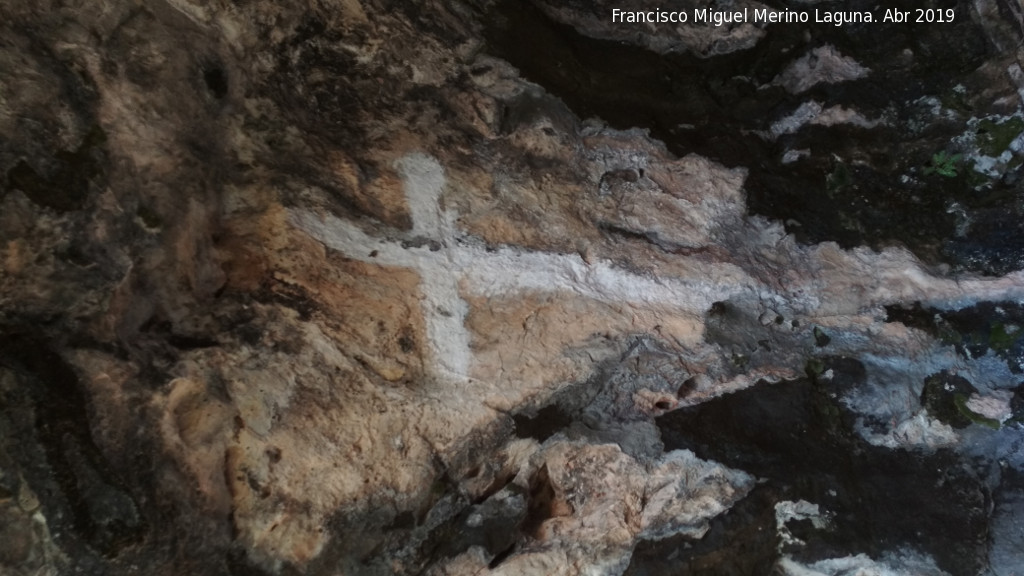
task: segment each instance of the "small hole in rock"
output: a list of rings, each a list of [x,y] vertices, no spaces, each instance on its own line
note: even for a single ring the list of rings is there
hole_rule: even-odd
[[[494,557],[488,565],[488,568],[492,570],[496,568],[506,560],[515,550],[515,543],[513,545],[494,556]]]
[[[684,398],[690,395],[697,389],[696,377],[691,377],[684,381],[680,386],[677,392],[677,398]]]
[[[542,442],[557,432],[569,426],[572,422],[572,417],[556,405],[550,405],[540,409],[534,417],[530,417],[524,414],[520,414],[513,416],[517,436],[521,438],[533,438]]]
[[[226,75],[222,68],[215,66],[212,66],[203,68],[203,78],[206,85],[215,98],[221,99],[228,93],[228,83]]]

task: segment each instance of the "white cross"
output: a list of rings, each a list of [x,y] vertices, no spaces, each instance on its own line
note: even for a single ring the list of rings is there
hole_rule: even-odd
[[[413,224],[412,235],[438,241],[442,248],[433,252],[429,246],[403,247],[401,243],[368,235],[353,223],[333,216],[320,216],[305,209],[289,210],[290,222],[330,248],[359,261],[415,269],[421,277],[422,305],[428,341],[437,375],[462,381],[469,376],[471,362],[470,335],[464,326],[469,307],[460,294],[460,285],[478,296],[491,297],[526,292],[566,292],[595,300],[658,308],[692,316],[703,314],[713,302],[727,299],[744,287],[739,278],[730,283],[714,283],[642,276],[612,266],[609,262],[599,260],[587,265],[578,254],[558,254],[503,248],[493,251],[460,242],[454,214],[441,209],[438,201],[446,183],[443,168],[433,157],[413,152],[394,163],[402,178]]]
[[[755,299],[780,299],[755,278],[731,266],[731,273],[697,280],[636,275],[600,259],[588,264],[577,254],[560,254],[505,248],[490,251],[466,241],[466,236],[457,229],[453,212],[440,209],[439,200],[446,183],[443,167],[431,156],[414,152],[394,162],[403,182],[413,225],[412,236],[430,239],[440,244],[440,249],[427,245],[403,247],[402,243],[368,235],[352,222],[299,209],[289,210],[290,222],[325,245],[359,261],[415,269],[421,278],[422,308],[435,376],[462,382],[469,377],[472,358],[471,337],[464,324],[469,310],[459,288],[481,297],[500,297],[527,292],[567,293],[599,301],[657,310],[662,315],[702,316],[714,303],[746,291]],[[913,256],[904,250],[888,249],[879,254],[864,248],[846,252],[826,244],[804,248],[789,242],[769,247],[756,229],[750,229],[750,244],[791,253],[795,260],[807,263],[807,270],[823,270],[812,277],[801,277],[801,303],[789,302],[812,317],[817,314],[834,315],[837,302],[845,314],[863,315],[885,302],[921,300],[942,307],[961,307],[981,300],[1024,299],[1024,271],[999,278],[943,278],[927,274]]]

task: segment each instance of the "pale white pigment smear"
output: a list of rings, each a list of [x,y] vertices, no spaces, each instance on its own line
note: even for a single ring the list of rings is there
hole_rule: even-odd
[[[446,179],[442,165],[431,156],[413,152],[394,163],[401,174],[416,237],[435,240],[442,246],[403,247],[399,241],[371,236],[350,221],[301,209],[289,209],[289,222],[329,247],[359,261],[416,270],[422,278],[423,312],[434,367],[440,375],[468,377],[472,357],[469,332],[464,328],[468,307],[459,290],[482,297],[499,297],[526,292],[566,293],[602,302],[654,309],[666,315],[701,315],[714,303],[764,286],[747,274],[723,263],[720,272],[692,279],[633,274],[601,259],[588,264],[577,254],[558,254],[507,248],[490,251],[478,246],[459,242],[454,213],[440,206]],[[837,272],[809,281],[801,298],[807,301],[806,315],[847,312],[888,302],[915,300],[941,308],[965,306],[980,300],[1024,298],[1024,271],[999,278],[938,278],[924,272],[911,254],[892,250],[878,252],[855,250],[842,256],[851,269],[844,274]],[[823,262],[838,257],[820,249],[793,255]],[[764,293],[761,297],[788,300],[777,293]],[[844,311],[827,309],[842,299]]]
[[[680,313],[701,314],[714,302],[726,299],[744,289],[744,282],[701,282],[639,276],[614,267],[604,260],[588,265],[576,254],[567,255],[502,249],[492,252],[477,247],[460,245],[450,237],[442,239],[447,245],[435,253],[426,246],[403,248],[399,242],[378,239],[368,235],[352,223],[330,215],[321,217],[305,210],[290,210],[289,217],[291,223],[332,249],[364,262],[415,269],[422,277],[423,309],[427,332],[436,363],[445,371],[464,376],[468,374],[470,359],[470,336],[464,325],[468,307],[460,295],[458,287],[461,279],[467,290],[482,296],[492,297],[523,292],[566,292],[604,302],[659,307]]]
[[[402,177],[404,190],[413,224],[413,234],[438,239],[450,232],[446,218],[439,204],[440,197],[446,182],[443,168],[435,158],[421,153],[411,153],[394,162],[394,166]]]
[[[888,554],[880,561],[876,561],[864,554],[823,560],[807,565],[799,563],[789,556],[782,557],[777,566],[782,575],[787,576],[950,576],[945,572],[939,569],[930,557],[911,551],[907,552],[901,551],[894,554]]]
[[[454,244],[433,253],[427,246],[403,248],[399,242],[380,239],[368,235],[351,222],[329,215],[319,216],[309,210],[289,210],[289,222],[328,246],[358,260],[385,265],[414,268],[418,270],[443,269],[450,275],[467,278],[472,293],[484,296],[498,296],[521,291],[555,292],[564,291],[601,301],[637,304],[655,304],[682,311],[703,313],[713,302],[723,300],[744,290],[743,277],[736,277],[727,282],[707,282],[642,276],[614,267],[610,262],[601,260],[588,264],[577,254],[560,254],[522,251],[506,248],[490,252],[478,247]],[[369,254],[374,251],[378,252],[373,258]]]
[[[438,368],[448,376],[468,377],[471,356],[470,345],[470,335],[464,324],[468,313],[468,306],[459,294],[457,280],[444,268],[420,268],[421,284],[424,300],[421,305],[424,316],[427,335]]]
[[[351,222],[330,215],[320,216],[306,210],[289,210],[289,222],[329,247],[359,261],[415,269],[421,277],[422,304],[427,334],[435,366],[441,375],[467,377],[471,361],[470,335],[464,326],[469,307],[459,293],[459,283],[474,294],[491,297],[524,292],[565,292],[604,302],[660,307],[680,313],[701,314],[714,302],[727,299],[753,280],[730,274],[730,282],[686,281],[637,275],[614,267],[607,260],[586,264],[579,255],[529,252],[506,248],[490,252],[480,247],[457,243],[453,215],[439,206],[440,196],[446,182],[442,166],[431,157],[415,152],[395,162],[402,177],[416,235],[439,241],[443,246],[435,252],[426,246],[404,248],[399,242],[373,237]]]

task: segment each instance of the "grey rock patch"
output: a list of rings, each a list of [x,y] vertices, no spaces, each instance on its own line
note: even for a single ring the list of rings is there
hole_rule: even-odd
[[[821,83],[832,84],[860,79],[866,77],[871,71],[862,66],[855,60],[841,54],[834,46],[826,45],[814,49],[796,60],[773,80],[772,84],[783,87],[792,94],[800,94]]]

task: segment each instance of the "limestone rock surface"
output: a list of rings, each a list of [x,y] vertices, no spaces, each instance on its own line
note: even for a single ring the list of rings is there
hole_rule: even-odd
[[[746,166],[719,162],[699,153],[677,154],[642,126],[618,126],[583,114],[494,54],[486,26],[509,11],[486,2],[327,0],[300,7],[264,0],[200,2],[189,0],[11,1],[0,5],[0,398],[0,573],[51,574],[622,574],[640,542],[698,541],[763,479],[688,450],[665,450],[656,419],[739,390],[807,376],[829,383],[828,359],[859,357],[867,374],[854,386],[836,387],[835,398],[859,416],[855,429],[864,443],[909,451],[1010,445],[1020,410],[1015,312],[986,312],[984,330],[954,315],[979,302],[1017,302],[1024,298],[1024,273],[955,274],[894,243],[881,249],[797,242],[784,223],[749,213]],[[661,53],[682,47],[708,57],[746,50],[766,35],[759,27],[613,34],[603,21],[605,4],[537,2],[532,8],[591,37],[624,41]],[[823,86],[870,77],[866,67],[824,45],[778,66],[776,88],[814,97]],[[925,379],[944,371],[969,379],[978,393],[962,401],[972,425],[955,431],[921,405]],[[853,555],[848,559],[780,559],[789,574],[905,564]],[[818,126],[876,126],[847,108],[819,107]],[[1007,525],[1022,500],[1011,490],[998,504],[998,525]],[[1017,559],[1006,539],[994,538],[999,563]],[[977,418],[997,419],[1004,427],[985,437]],[[1006,470],[1021,470],[1021,456],[1008,456]],[[929,314],[894,311],[914,302]]]

